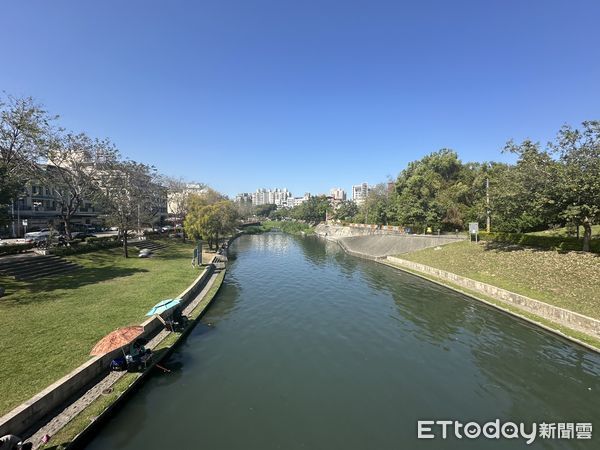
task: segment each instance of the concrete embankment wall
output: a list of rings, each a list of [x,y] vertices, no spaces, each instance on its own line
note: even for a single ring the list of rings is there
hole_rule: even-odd
[[[112,360],[121,354],[122,350],[118,349],[110,353],[102,356],[93,357],[64,377],[54,383],[30,399],[0,418],[0,436],[8,434],[25,435],[27,431],[65,404],[89,387],[108,371],[109,365]],[[214,265],[210,264],[179,297],[183,306],[188,304],[206,284],[214,270]],[[143,337],[150,337],[163,327],[163,323],[157,317],[153,316],[140,325],[144,327]],[[171,312],[167,312],[160,316],[168,317]]]
[[[385,259],[396,266],[402,267],[447,281],[471,291],[478,292],[495,299],[559,324],[595,337],[600,339],[600,320],[586,316],[558,307],[491,285],[468,278],[446,271],[396,257],[390,256]]]
[[[392,256],[429,247],[433,247],[459,241],[465,238],[450,236],[408,235],[373,229],[325,225],[321,224],[316,227],[315,231],[317,235],[336,242],[349,254],[365,258],[372,259],[417,273],[434,280],[438,279],[442,285],[446,281],[452,284],[466,289],[471,292],[479,293],[527,312],[554,323],[586,334],[600,339],[600,320],[589,317],[484,283],[428,266]],[[557,333],[557,330],[536,322],[536,324]],[[520,315],[508,309],[501,308],[514,315]],[[562,335],[574,341],[571,336]]]
[[[430,247],[434,247],[463,240],[464,236],[434,235],[410,235],[393,231],[368,228],[359,228],[320,224],[315,229],[316,234],[329,240],[337,241],[347,252],[353,255],[371,259],[385,258],[387,256],[405,253]]]

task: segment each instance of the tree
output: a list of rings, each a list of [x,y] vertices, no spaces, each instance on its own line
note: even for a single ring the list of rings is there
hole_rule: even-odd
[[[166,177],[162,177],[161,183],[167,190],[169,213],[171,216],[175,226],[182,225],[188,212],[188,198],[194,191],[198,191],[208,188],[204,183],[190,182],[184,180],[180,178]],[[189,188],[193,185],[193,190]]]
[[[327,212],[330,208],[329,201],[325,195],[312,197],[305,201],[301,204],[293,208],[290,214],[294,219],[303,220],[307,222],[319,223],[320,222],[325,221]]]
[[[22,187],[16,178],[8,176],[8,171],[7,167],[0,163],[0,225],[8,223],[7,208],[13,200],[21,187]]]
[[[585,121],[582,130],[574,129],[569,126],[564,126],[559,132],[555,143],[550,146],[559,156],[560,166],[557,177],[558,199],[562,217],[572,222],[578,227],[582,225],[584,230],[582,251],[589,251],[592,234],[591,224],[600,220],[600,121]]]
[[[341,201],[333,213],[334,219],[338,220],[347,221],[352,221],[358,213],[358,208],[355,202],[351,200]]]
[[[155,201],[159,194],[154,193],[163,189],[158,182],[155,167],[129,160],[123,161],[116,160],[107,162],[103,167],[101,178],[101,188],[97,197],[102,207],[108,222],[119,227],[119,232],[123,239],[123,246],[124,256],[128,258],[128,232],[139,227],[141,223],[148,223],[155,216],[158,206]]]
[[[39,158],[47,163],[35,166],[34,176],[47,186],[52,187],[52,195],[59,208],[66,235],[71,239],[71,220],[73,216],[83,204],[85,200],[91,201],[100,187],[101,177],[104,167],[117,160],[118,154],[113,144],[107,140],[101,141],[92,139],[83,133],[77,135],[69,133],[65,135],[56,136],[38,149]]]
[[[198,195],[190,196],[189,211],[184,222],[184,227],[188,235],[193,239],[206,239],[211,250],[215,246],[218,246],[219,237],[233,233],[237,224],[238,214],[235,205],[229,200],[224,199],[213,203],[207,203],[205,199]]]
[[[395,193],[390,193],[387,187],[387,183],[379,183],[369,189],[368,195],[360,206],[359,211],[361,216],[360,221],[363,221],[367,223],[383,225],[395,220],[395,212],[392,203],[392,199],[395,195]]]
[[[430,226],[434,228],[453,228],[463,221],[460,206],[460,200],[466,191],[461,179],[464,168],[456,153],[448,149],[443,149],[439,151],[426,156],[420,160],[409,163],[407,168],[400,173],[396,182],[395,213],[396,221],[404,225],[411,225],[416,228]]]
[[[509,141],[503,150],[518,155],[517,163],[509,169],[499,181],[499,196],[511,199],[511,209],[504,212],[507,222],[513,224],[511,228],[505,231],[513,231],[522,232],[545,229],[551,223],[558,220],[559,206],[557,202],[558,177],[559,165],[547,149],[543,149],[539,143],[526,140],[519,144]]]
[[[265,204],[263,205],[256,205],[254,209],[254,212],[256,216],[265,218],[269,217],[271,213],[277,209],[277,205],[273,204]]]
[[[51,129],[51,123],[55,118],[50,116],[42,107],[34,102],[32,98],[17,98],[7,95],[4,99],[0,99],[0,210],[5,211],[6,207],[14,201],[19,192],[25,185],[36,162],[36,149],[45,139]],[[0,224],[7,219],[5,214],[0,214]]]

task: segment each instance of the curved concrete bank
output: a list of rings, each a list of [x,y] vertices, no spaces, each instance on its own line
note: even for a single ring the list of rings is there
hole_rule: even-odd
[[[457,242],[463,239],[450,236],[429,236],[407,235],[369,228],[344,227],[320,224],[316,227],[315,233],[319,236],[338,243],[344,250],[351,255],[373,260],[417,275],[421,274],[426,278],[456,290],[452,285],[456,285],[474,293],[479,293],[503,304],[509,305],[560,326],[583,333],[596,339],[600,339],[600,320],[589,317],[484,283],[428,266],[392,256],[425,248]],[[508,313],[526,320],[594,350],[600,350],[573,337],[521,315],[507,308],[488,303]],[[469,293],[461,291],[467,296],[489,303]]]
[[[456,285],[482,294],[505,303],[512,305],[558,324],[587,334],[600,339],[600,320],[545,303],[510,291],[449,272],[389,255],[386,260],[392,263],[394,267],[405,268],[451,282]]]
[[[315,229],[315,234],[324,238],[338,242],[346,252],[353,255],[370,259],[384,258],[390,255],[396,255],[426,248],[439,246],[463,240],[464,236],[434,235],[409,235],[397,231],[383,230],[366,227],[348,227],[320,224]]]

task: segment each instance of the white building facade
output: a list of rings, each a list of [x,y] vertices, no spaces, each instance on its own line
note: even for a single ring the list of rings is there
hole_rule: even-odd
[[[346,191],[340,188],[333,188],[331,189],[330,190],[330,195],[333,199],[333,200],[338,202],[345,201],[346,201],[347,197]]]
[[[362,204],[366,199],[370,190],[368,183],[365,182],[360,184],[352,186],[352,200],[358,205]]]

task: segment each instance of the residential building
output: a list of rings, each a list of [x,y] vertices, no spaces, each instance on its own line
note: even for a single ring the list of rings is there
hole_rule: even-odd
[[[192,183],[187,183],[183,189],[176,191],[170,191],[167,195],[167,214],[173,219],[178,219],[182,214],[182,212],[185,208],[185,202],[188,196],[192,194],[200,195],[208,191],[206,187],[200,184]]]
[[[37,180],[33,180],[24,186],[18,197],[8,208],[8,216],[11,222],[6,230],[0,230],[0,234],[4,234],[16,237],[22,236],[26,231],[52,227],[60,228],[62,223],[60,206],[56,196],[56,187],[47,185]],[[98,217],[99,212],[90,200],[84,200],[71,219],[71,223],[76,226],[90,225],[88,226],[100,225],[101,221]],[[40,170],[54,170],[55,166],[41,165]]]
[[[234,201],[237,203],[241,203],[245,204],[252,203],[252,194],[250,193],[239,193],[241,194],[237,194]]]
[[[363,203],[367,197],[370,190],[368,183],[364,182],[357,185],[352,185],[352,199],[355,203],[359,205]]]
[[[307,192],[301,197],[289,197],[287,201],[287,205],[285,205],[289,208],[292,208],[300,205],[311,198],[311,194]]]
[[[330,195],[333,199],[334,201],[339,202],[344,201],[348,198],[347,197],[346,191],[340,188],[332,188],[330,191]]]
[[[280,207],[286,206],[289,198],[292,198],[292,193],[285,188],[281,189],[277,188],[272,190],[262,188],[264,189],[257,189],[256,192],[252,193],[252,204],[255,205],[274,204]],[[244,194],[238,194],[239,196]]]

